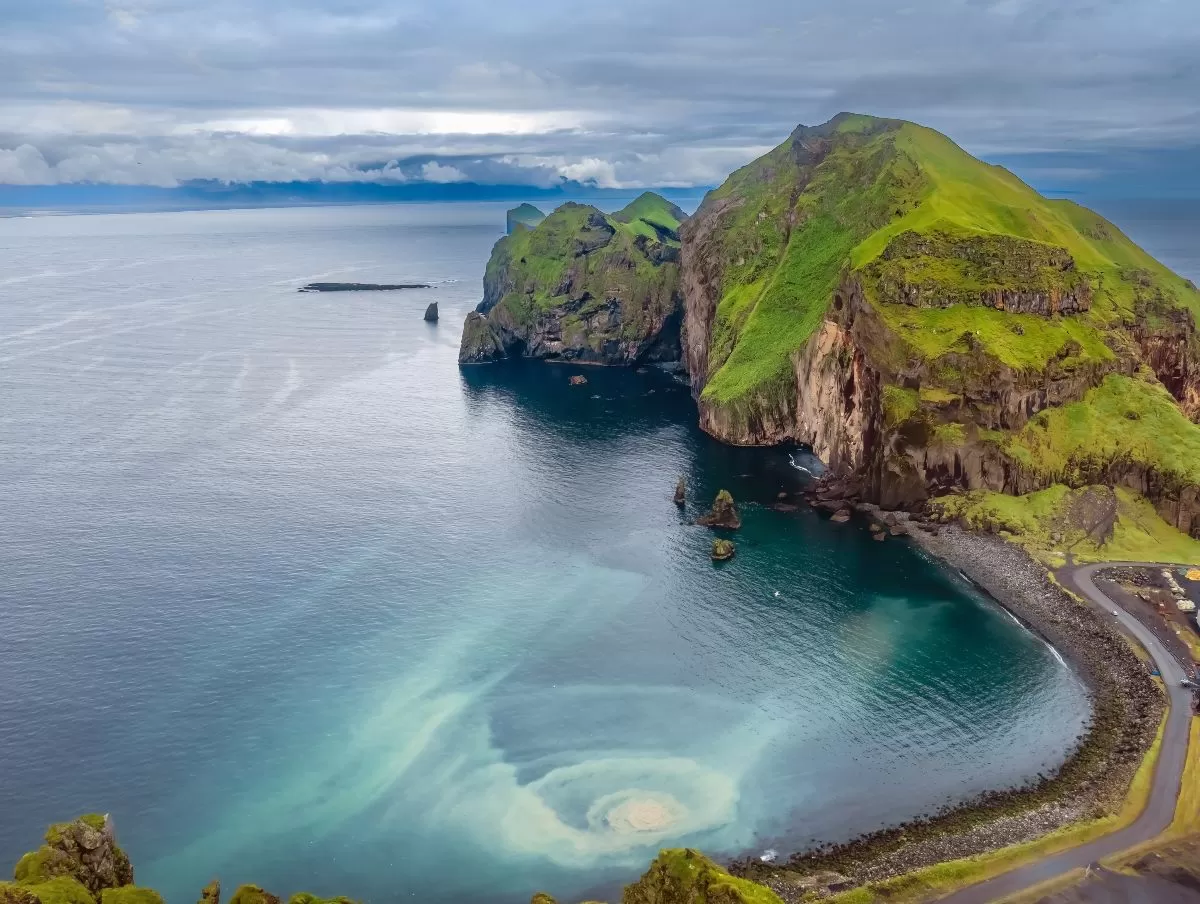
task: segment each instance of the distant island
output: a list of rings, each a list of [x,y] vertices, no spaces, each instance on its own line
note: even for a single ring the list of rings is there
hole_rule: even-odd
[[[359,291],[384,291],[414,289],[428,289],[433,287],[428,284],[415,283],[411,284],[383,284],[361,283],[325,282],[309,283],[298,289],[299,292],[336,292]]]

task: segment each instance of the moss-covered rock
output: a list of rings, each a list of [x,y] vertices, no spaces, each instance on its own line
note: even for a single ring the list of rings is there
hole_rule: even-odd
[[[219,880],[215,878],[202,889],[198,904],[220,904],[221,888]]]
[[[256,885],[250,884],[243,884],[236,889],[228,904],[281,904],[281,899]]]
[[[639,881],[625,887],[621,904],[782,904],[781,900],[771,889],[750,881],[732,876],[697,851],[690,849],[671,849],[662,851]]]
[[[543,892],[536,892],[531,899],[531,904],[558,904],[555,898],[548,894]]]
[[[60,876],[32,884],[18,883],[10,894],[18,896],[25,892],[33,895],[40,904],[96,904],[96,900],[88,889],[72,876]]]
[[[39,899],[26,887],[11,882],[0,882],[0,904],[39,904]]]
[[[152,889],[130,885],[124,887],[104,889],[101,893],[100,904],[164,904],[164,899],[158,892]]]
[[[656,195],[647,193],[619,212],[609,216],[594,207],[567,202],[532,228],[519,228],[496,243],[484,274],[484,299],[465,323],[459,359],[463,363],[479,363],[507,357],[549,358],[611,364],[678,360],[680,310],[678,229],[683,212]]]
[[[20,884],[32,884],[62,877],[72,877],[96,897],[104,889],[132,885],[134,876],[129,859],[117,843],[112,822],[105,816],[89,814],[70,822],[51,825],[45,836],[46,843],[35,851],[25,854],[16,865],[14,876]]]
[[[304,892],[293,894],[289,900],[288,904],[359,904],[352,899],[342,896],[323,898]]]
[[[716,539],[712,540],[711,557],[714,561],[727,561],[734,557],[736,550],[734,544],[730,541],[723,539]]]
[[[718,492],[710,512],[696,519],[696,524],[715,528],[738,529],[742,524],[732,494],[723,489]]]

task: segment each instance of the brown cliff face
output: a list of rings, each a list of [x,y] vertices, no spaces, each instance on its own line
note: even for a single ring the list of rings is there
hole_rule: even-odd
[[[1162,312],[1151,327],[1149,319],[1143,315],[1133,325],[1132,333],[1140,348],[1141,356],[1190,418],[1200,424],[1200,339],[1194,318],[1189,311],[1176,309]]]

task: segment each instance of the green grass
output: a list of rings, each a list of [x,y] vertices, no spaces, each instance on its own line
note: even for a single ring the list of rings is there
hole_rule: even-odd
[[[680,208],[653,192],[645,192],[630,204],[611,215],[616,222],[629,225],[640,233],[650,238],[657,238],[659,233],[647,224],[656,224],[672,232],[677,231],[686,215]]]
[[[1200,315],[1200,293],[1149,256],[1103,218],[1072,203],[1047,200],[1007,170],[976,160],[943,135],[911,123],[845,114],[823,126],[800,130],[766,156],[736,172],[706,200],[706,205],[737,199],[723,215],[720,234],[706,250],[723,263],[705,399],[729,406],[757,396],[770,400],[785,390],[791,361],[825,316],[843,272],[860,271],[870,298],[911,356],[932,361],[973,346],[1005,365],[1022,372],[1040,372],[1055,360],[1064,368],[1113,360],[1106,333],[1134,313],[1182,305]],[[1065,293],[1086,294],[1093,300],[1089,313],[1061,316],[1020,315],[981,306],[983,295],[1001,289],[1043,293],[1056,299]],[[912,307],[894,302],[900,284],[924,286],[950,307]],[[831,150],[819,162],[803,150],[813,141],[825,141]]]
[[[118,888],[104,889],[101,894],[100,904],[164,904],[164,899],[158,892],[152,889],[131,885]]]
[[[73,877],[63,876],[32,884],[18,883],[17,887],[32,893],[42,904],[95,904],[95,900],[85,887]]]
[[[1114,374],[1106,378],[1100,386],[1088,392],[1080,402],[1041,412],[1011,439],[1007,449],[1018,459],[1039,472],[1073,485],[1088,481],[1079,479],[1098,463],[1124,456],[1155,470],[1166,481],[1187,485],[1200,483],[1200,427],[1188,420],[1164,388],[1148,381]]]
[[[1133,561],[1200,563],[1200,542],[1187,536],[1165,522],[1145,499],[1126,489],[1086,488],[1075,490],[1058,484],[1041,491],[1018,497],[987,491],[940,497],[933,504],[949,517],[956,518],[972,529],[1004,534],[1044,563],[1057,567],[1065,562],[1064,553],[1069,550],[1078,562]],[[1116,518],[1111,537],[1100,543],[1089,531],[1095,523],[1081,523],[1078,516],[1072,517],[1072,507],[1086,494],[1102,497],[1115,491]]]
[[[890,384],[885,384],[882,390],[882,402],[886,425],[892,427],[902,424],[914,415],[919,409],[922,396],[917,390],[906,389]]]
[[[1104,344],[1102,331],[1076,317],[1048,318],[1032,314],[1015,314],[990,308],[962,305],[940,308],[919,308],[896,304],[879,304],[877,308],[888,326],[924,359],[936,359],[951,352],[966,353],[968,349],[963,334],[970,334],[991,357],[1018,371],[1038,371],[1072,342],[1079,347],[1070,360],[1077,363],[1111,361],[1114,353]]]
[[[560,206],[533,229],[521,229],[501,239],[494,247],[485,272],[485,285],[493,296],[499,295],[495,315],[529,329],[543,312],[554,310],[568,301],[567,286],[573,299],[589,294],[592,300],[580,310],[572,322],[563,321],[564,339],[570,344],[601,347],[607,339],[642,339],[651,324],[661,322],[675,306],[678,283],[678,263],[651,256],[664,247],[678,248],[676,208],[654,195],[644,195],[620,213],[634,218],[626,223],[591,206],[569,203]],[[605,304],[609,298],[618,300],[622,308],[622,335],[589,335],[580,317]],[[658,222],[667,232],[661,235],[649,223]]]
[[[691,904],[782,904],[781,900],[771,889],[748,880],[732,876],[699,852],[691,849],[664,849],[641,880],[626,887],[622,899],[625,904],[662,904],[686,901]]]

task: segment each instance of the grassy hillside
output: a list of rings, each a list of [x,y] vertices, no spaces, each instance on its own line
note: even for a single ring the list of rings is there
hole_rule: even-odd
[[[664,281],[660,266],[635,246],[639,239],[679,249],[678,221],[670,215],[671,205],[660,197],[661,207],[639,200],[612,217],[594,207],[570,202],[559,207],[533,229],[523,229],[499,241],[485,270],[485,284],[492,282],[506,286],[500,301],[520,321],[533,315],[531,307],[548,311],[563,302],[557,290],[574,271],[581,291],[588,291],[600,301],[609,293],[632,292],[639,289],[650,290]],[[669,224],[670,235],[659,235],[650,223]],[[608,267],[615,258],[633,263],[632,267]],[[630,210],[640,203],[640,209]]]
[[[1170,395],[1154,381],[1112,374],[1078,402],[1042,412],[1005,442],[1005,449],[1019,461],[1038,471],[1078,483],[1077,472],[1086,470],[1091,462],[1124,457],[1153,469],[1169,481],[1181,484],[1200,484],[1200,428],[1185,417]]]
[[[938,132],[907,122],[843,114],[823,126],[799,129],[783,145],[736,173],[705,200],[706,208],[735,201],[735,212],[726,214],[722,278],[705,395],[716,402],[732,402],[785,377],[792,357],[822,321],[842,273],[855,272],[911,357],[929,361],[962,350],[964,334],[999,362],[1021,370],[1038,370],[1066,350],[1079,364],[1111,360],[1107,331],[1134,316],[1180,306],[1200,316],[1200,292],[1138,248],[1111,223],[1072,202],[1047,200],[1005,169],[979,162]],[[1041,293],[1056,299],[1075,294],[1085,297],[1090,309],[1072,318],[1024,315],[982,306],[984,293],[1006,289]],[[890,290],[901,284],[919,289],[934,304],[902,305]]]
[[[1146,500],[1128,490],[1103,487],[1086,487],[1074,490],[1058,483],[1045,490],[1021,496],[982,491],[936,499],[933,506],[947,518],[957,519],[974,529],[1004,534],[1044,563],[1054,568],[1063,564],[1069,551],[1078,562],[1111,561],[1200,562],[1200,541],[1189,538],[1165,523]]]

